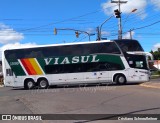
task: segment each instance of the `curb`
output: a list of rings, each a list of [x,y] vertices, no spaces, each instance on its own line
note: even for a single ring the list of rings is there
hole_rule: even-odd
[[[4,87],[4,85],[0,85],[0,87]]]
[[[160,89],[160,83],[152,82],[146,82],[148,83],[143,83],[139,85],[143,87],[153,88]]]

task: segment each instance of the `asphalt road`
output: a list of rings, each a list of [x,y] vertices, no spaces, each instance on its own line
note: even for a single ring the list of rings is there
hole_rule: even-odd
[[[8,87],[0,88],[0,114],[13,114],[11,113],[18,114],[160,114],[160,89],[148,88],[143,87],[138,84],[134,84],[130,85],[121,86],[111,85],[107,85],[79,86],[61,87],[51,88],[43,90],[41,89],[29,90],[17,89]],[[99,122],[106,123],[106,121],[100,121],[93,118],[93,120],[88,120],[83,122],[95,123]],[[49,123],[56,122],[61,123],[62,121],[55,121],[44,121]],[[63,121],[67,123],[75,122],[77,121],[72,121],[66,120],[68,121]],[[108,121],[107,122],[115,123],[118,121]],[[120,121],[124,123],[128,121],[126,121]],[[146,123],[147,121],[143,121]],[[148,121],[149,123],[152,121]]]

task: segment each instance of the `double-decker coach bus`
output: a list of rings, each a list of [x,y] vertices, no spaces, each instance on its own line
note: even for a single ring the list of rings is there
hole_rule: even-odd
[[[2,60],[4,79],[4,85],[7,86],[20,87],[22,86],[27,89],[31,89],[38,85],[40,89],[41,88],[46,88],[51,85],[69,84],[90,83],[97,83],[114,82],[118,84],[123,84],[131,82],[143,82],[149,80],[149,71],[146,56],[143,49],[137,40],[128,40],[124,39],[124,40],[99,41],[87,42],[75,43],[59,44],[26,48],[8,49],[3,52],[2,56]]]

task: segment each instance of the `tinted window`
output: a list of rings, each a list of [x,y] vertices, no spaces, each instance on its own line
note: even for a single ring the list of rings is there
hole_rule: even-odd
[[[13,71],[10,69],[6,69],[6,75],[9,76],[13,76]]]
[[[106,43],[101,43],[83,44],[68,45],[64,46],[55,46],[36,48],[23,49],[13,50],[9,50],[5,51],[6,58],[9,59],[14,59],[31,58],[42,58],[46,57],[61,56],[68,56],[73,55],[71,56],[80,55],[87,55],[97,53],[107,53],[120,54],[120,52],[117,46],[114,42],[104,42]]]
[[[65,64],[61,65],[63,64],[57,65],[46,65],[45,68],[45,72],[48,74],[54,74],[67,73],[71,73],[86,72],[102,71],[122,70],[123,70],[123,67],[121,65],[113,63],[107,62],[96,62],[92,63],[86,63],[70,64]]]
[[[138,41],[134,40],[115,40],[115,41],[119,46],[121,48],[122,52],[133,51],[144,51],[142,47],[141,46]]]

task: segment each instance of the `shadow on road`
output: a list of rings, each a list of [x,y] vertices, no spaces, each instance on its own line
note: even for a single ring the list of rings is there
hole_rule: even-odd
[[[143,112],[147,111],[158,110],[160,110],[160,107],[155,107],[157,108],[152,108],[144,109],[135,111],[127,112],[129,113],[119,114],[98,114],[93,116],[95,117],[90,120],[88,120],[80,122],[73,122],[76,123],[85,123],[94,121],[103,120],[119,120],[117,119],[122,117],[131,118],[143,118],[150,117],[154,118],[153,117],[158,119],[159,115],[160,114],[150,114],[146,113],[146,114]]]
[[[62,85],[53,85],[47,88],[48,89],[54,89],[69,88],[73,88],[88,87],[106,87],[104,86],[114,87],[125,86],[138,85],[142,83],[128,83],[124,85],[119,85],[112,83],[92,83],[90,84],[76,84]],[[27,89],[21,88],[13,88],[10,90],[25,90]],[[35,87],[35,88],[31,90],[41,89],[40,88],[36,87]]]

